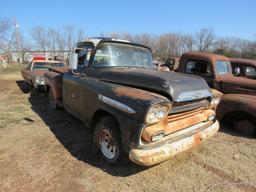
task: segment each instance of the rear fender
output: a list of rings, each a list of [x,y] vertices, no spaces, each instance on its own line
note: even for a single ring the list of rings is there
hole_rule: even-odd
[[[44,74],[45,80],[45,85],[51,89],[53,93],[53,96],[55,100],[59,100],[62,99],[62,87],[63,83],[62,78],[62,74],[60,74],[55,72],[49,71],[51,72],[47,72]]]

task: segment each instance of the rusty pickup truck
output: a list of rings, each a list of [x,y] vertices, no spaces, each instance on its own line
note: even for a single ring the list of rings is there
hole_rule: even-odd
[[[223,97],[221,102],[218,107],[217,112],[217,116],[219,120],[226,120],[237,130],[246,134],[255,134],[256,120],[256,84],[254,79],[250,79],[245,77],[236,76],[232,74],[232,69],[230,61],[227,57],[220,55],[213,54],[200,52],[189,52],[183,54],[180,59],[180,63],[177,71],[180,72],[199,76],[204,78],[207,82],[209,86],[225,94]]]
[[[64,62],[60,61],[48,60],[43,59],[45,58],[42,58],[38,59],[33,59],[28,65],[28,66],[21,71],[21,74],[25,81],[25,82],[29,89],[38,89],[43,91],[45,90],[44,75],[45,72],[48,71],[49,67],[65,67]]]
[[[106,161],[113,164],[120,162],[124,159],[128,159],[140,165],[149,166],[162,162],[174,156],[179,153],[195,146],[214,135],[219,130],[219,124],[215,117],[215,111],[213,110],[215,102],[207,84],[202,78],[178,73],[158,71],[153,64],[151,50],[146,46],[123,40],[119,40],[108,38],[92,38],[78,43],[75,51],[69,57],[69,64],[70,70],[65,72],[52,69],[51,71],[45,73],[45,81],[49,89],[49,99],[52,106],[61,106],[69,112],[87,124],[92,132],[93,141],[93,145]]]

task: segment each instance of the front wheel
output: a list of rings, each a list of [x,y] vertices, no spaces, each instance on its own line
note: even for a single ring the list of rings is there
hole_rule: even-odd
[[[115,120],[111,117],[105,117],[99,121],[96,126],[94,130],[93,139],[94,145],[96,146],[100,153],[107,162],[111,164],[115,164],[119,163],[125,158],[121,146],[121,139],[120,134],[119,127]]]

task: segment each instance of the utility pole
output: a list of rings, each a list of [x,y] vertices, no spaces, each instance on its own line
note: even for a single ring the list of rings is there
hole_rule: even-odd
[[[18,58],[19,64],[21,62],[20,59],[21,59],[20,46],[20,37],[19,30],[19,26],[17,22],[16,17],[14,17],[15,32],[16,38],[16,46],[18,53]]]

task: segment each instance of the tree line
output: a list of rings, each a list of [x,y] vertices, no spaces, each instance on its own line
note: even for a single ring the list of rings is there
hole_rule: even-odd
[[[183,53],[189,51],[196,51],[211,52],[224,55],[228,57],[239,57],[243,58],[256,59],[256,41],[254,40],[243,39],[238,37],[217,37],[213,29],[207,28],[202,28],[204,29],[188,34],[184,34],[172,32],[156,35],[148,33],[137,34],[133,34],[126,32],[114,32],[107,34],[102,33],[98,36],[109,36],[113,38],[124,39],[143,44],[151,48],[153,53],[154,57],[158,57],[164,60],[172,56],[179,56]],[[66,25],[60,28],[54,27],[47,27],[35,24],[29,32],[29,37],[25,38],[23,34],[19,29],[17,25],[13,23],[11,19],[7,18],[0,18],[0,52],[7,52],[11,50],[20,50],[22,54],[22,60],[25,60],[25,51],[35,50],[48,51],[59,51],[59,54],[64,54],[64,51],[72,51],[78,41],[84,39],[86,35],[82,29],[78,29],[74,26],[70,25]]]

